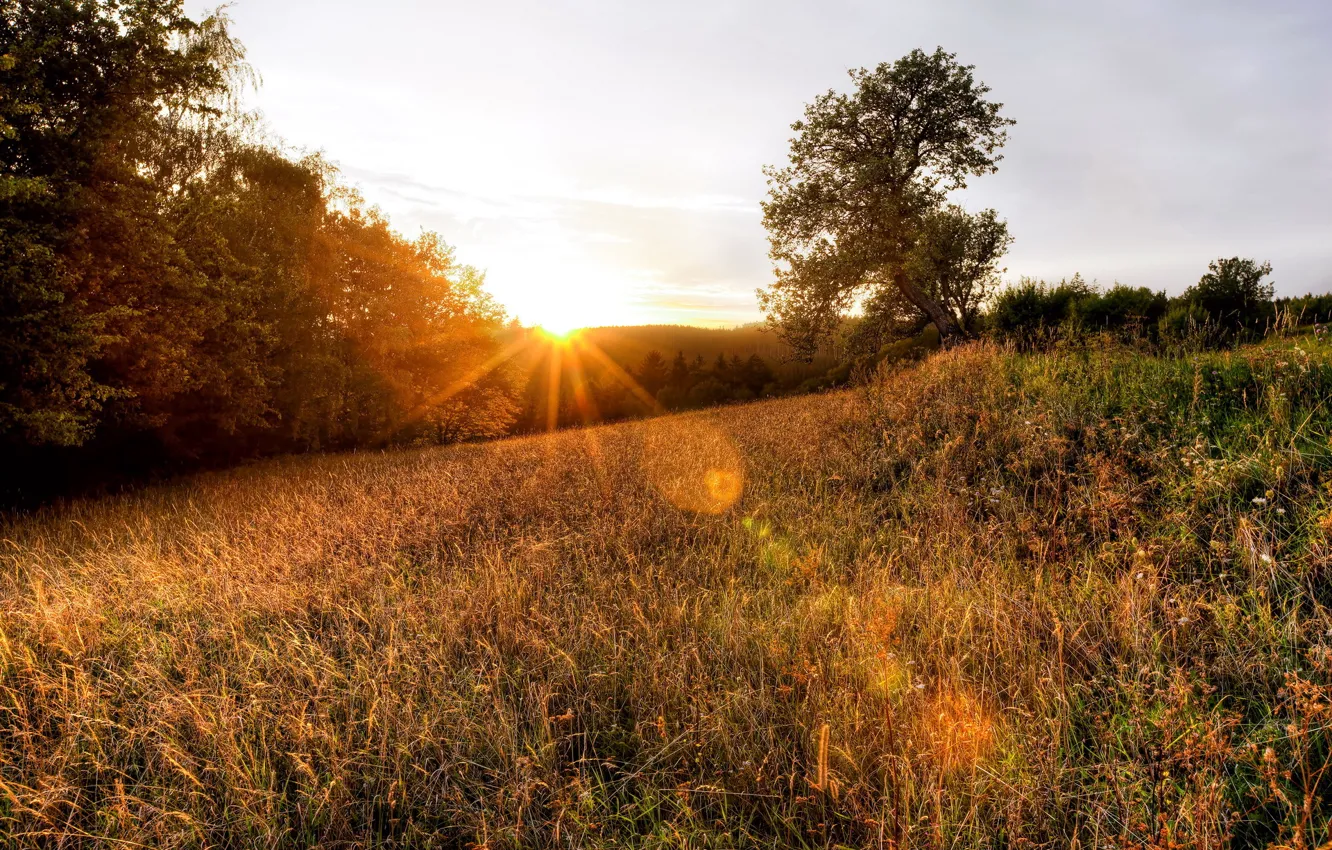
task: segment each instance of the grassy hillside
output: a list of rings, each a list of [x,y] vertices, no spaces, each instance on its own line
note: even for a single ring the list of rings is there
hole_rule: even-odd
[[[1307,340],[1187,360],[1156,360],[1117,350],[1022,356],[970,346],[885,375],[867,390],[782,400],[555,435],[425,451],[284,460],[104,501],[68,505],[14,521],[0,533],[0,844],[236,846],[354,842],[399,846],[886,847],[1319,847],[1330,838],[1332,472],[1332,351]]]

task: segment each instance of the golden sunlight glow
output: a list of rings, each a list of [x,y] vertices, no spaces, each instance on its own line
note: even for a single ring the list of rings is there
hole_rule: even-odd
[[[524,324],[541,326],[554,335],[563,335],[577,328],[643,322],[662,317],[661,311],[650,305],[635,305],[629,297],[632,285],[640,282],[631,271],[597,265],[585,257],[556,255],[559,259],[553,263],[536,255],[471,251],[466,255],[469,261],[486,268],[488,287],[497,300]]]
[[[575,329],[559,332],[543,326],[536,328],[536,334],[523,333],[513,342],[449,387],[420,403],[411,413],[408,421],[413,421],[430,408],[472,387],[483,377],[496,369],[515,362],[526,370],[526,379],[532,380],[540,363],[547,370],[545,407],[547,431],[554,431],[558,427],[562,405],[561,391],[567,383],[575,411],[585,425],[602,421],[592,391],[584,362],[589,361],[602,369],[603,378],[615,382],[652,412],[662,412],[662,408],[631,374],[614,362],[590,339]],[[729,468],[719,468],[704,482],[716,501],[738,498],[741,485]],[[544,349],[544,356],[528,357],[534,344],[539,355]],[[736,491],[733,498],[728,495],[732,490]]]
[[[925,714],[933,754],[945,772],[973,768],[994,750],[996,738],[995,723],[977,698],[960,691],[945,691],[935,695]]]
[[[582,328],[577,325],[567,325],[563,323],[558,323],[546,322],[538,327],[539,331],[552,342],[563,343],[569,343],[572,337],[577,330]]]

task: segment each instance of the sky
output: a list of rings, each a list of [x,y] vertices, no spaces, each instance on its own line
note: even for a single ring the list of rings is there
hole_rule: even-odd
[[[1182,292],[1219,256],[1249,256],[1272,263],[1278,295],[1332,290],[1332,2],[1328,0],[1177,0],[817,0],[670,0],[235,0],[226,11],[263,83],[247,97],[273,134],[297,151],[320,151],[405,235],[437,230],[466,263],[487,271],[487,288],[521,321],[553,327],[649,323],[725,326],[761,319],[754,293],[773,277],[759,207],[767,189],[762,167],[786,161],[792,123],[823,90],[849,88],[847,70],[895,60],[914,48],[942,46],[975,69],[1015,124],[998,174],[976,179],[953,199],[974,210],[993,206],[1016,238],[1006,262],[1006,279],[1082,277]],[[185,0],[195,16],[217,4]]]

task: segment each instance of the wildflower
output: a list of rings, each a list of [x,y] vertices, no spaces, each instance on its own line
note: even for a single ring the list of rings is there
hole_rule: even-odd
[[[1284,508],[1277,508],[1275,512],[1279,515],[1284,515],[1286,512]]]
[[[1268,500],[1266,497],[1258,497],[1254,497],[1251,502],[1256,505],[1263,505],[1267,504]]]
[[[1266,553],[1262,553],[1260,556],[1260,561],[1265,564],[1272,564],[1272,559],[1270,555]]]

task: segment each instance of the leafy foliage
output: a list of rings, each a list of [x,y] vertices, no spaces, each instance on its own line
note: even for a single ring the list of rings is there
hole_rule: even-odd
[[[966,186],[967,177],[995,172],[1010,120],[1000,115],[1000,104],[985,99],[990,89],[975,80],[972,66],[959,65],[954,56],[940,49],[929,55],[917,49],[896,62],[850,72],[856,90],[849,95],[830,91],[818,97],[795,124],[788,167],[766,169],[771,189],[763,210],[778,279],[759,295],[761,306],[792,345],[805,354],[828,335],[860,296],[895,288],[901,297],[926,314],[946,338],[961,331],[969,310],[980,301],[1009,240],[1005,226],[991,210],[972,218],[959,207],[943,205],[947,192]]]
[[[1280,315],[1283,322],[1291,326],[1315,324],[1324,324],[1332,322],[1332,294],[1308,295],[1276,299],[1273,307]]]
[[[992,331],[1001,338],[1029,347],[1035,344],[1047,332],[1064,324],[1073,316],[1073,304],[1080,299],[1090,297],[1095,291],[1076,273],[1071,280],[1061,281],[1055,285],[1031,278],[1022,278],[1019,283],[1000,292],[995,299],[989,315],[989,325]]]
[[[976,331],[981,311],[997,288],[1002,269],[997,266],[1012,241],[1005,224],[992,209],[972,215],[956,204],[949,204],[925,216],[920,235],[906,261],[908,277],[930,298],[941,302],[955,320],[961,332],[970,333]],[[900,289],[893,288],[890,292],[899,299],[903,297]]]
[[[484,292],[480,274],[455,262],[450,249],[432,234],[406,241],[356,196],[338,187],[333,169],[316,157],[295,161],[259,138],[233,104],[249,73],[222,15],[191,21],[177,0],[8,0],[0,4],[0,409],[0,440],[18,467],[11,486],[61,478],[53,472],[223,461],[260,453],[455,439],[503,432],[512,415],[512,392],[498,371],[458,384],[494,354],[502,312]]]
[[[1273,271],[1270,263],[1260,264],[1253,260],[1234,257],[1218,259],[1210,264],[1208,273],[1184,293],[1183,300],[1201,311],[1219,324],[1239,332],[1257,330],[1272,319],[1274,286],[1271,282],[1262,280]]]

